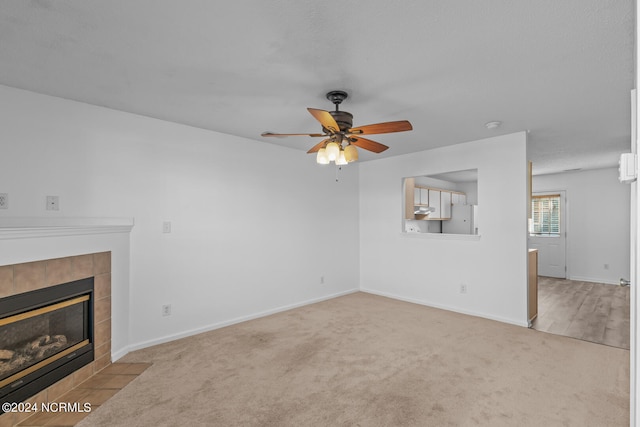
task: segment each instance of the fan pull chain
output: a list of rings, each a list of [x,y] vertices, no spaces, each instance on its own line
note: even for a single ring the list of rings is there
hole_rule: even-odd
[[[337,166],[336,168],[335,181],[338,182],[339,182],[339,178],[338,174],[340,170],[341,172],[342,167],[341,166]]]

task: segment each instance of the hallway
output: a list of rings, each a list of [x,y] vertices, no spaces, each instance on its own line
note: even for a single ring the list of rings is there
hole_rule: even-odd
[[[532,328],[541,331],[625,349],[630,349],[630,291],[629,287],[598,283],[575,281],[546,277],[538,277],[538,317],[534,320]]]

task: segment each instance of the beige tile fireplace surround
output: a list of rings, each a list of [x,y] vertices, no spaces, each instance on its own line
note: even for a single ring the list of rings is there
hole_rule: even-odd
[[[82,255],[16,264],[4,266],[0,266],[0,298],[27,292],[93,276],[94,280],[94,361],[28,399],[27,401],[40,403],[53,401],[88,379],[111,364],[111,252],[102,252]],[[7,413],[0,416],[0,427],[16,425],[33,414],[26,413]]]

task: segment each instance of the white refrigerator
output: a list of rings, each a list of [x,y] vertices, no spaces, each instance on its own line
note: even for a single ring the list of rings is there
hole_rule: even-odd
[[[477,205],[471,205],[453,204],[451,207],[451,220],[442,220],[442,233],[455,234],[477,234]]]

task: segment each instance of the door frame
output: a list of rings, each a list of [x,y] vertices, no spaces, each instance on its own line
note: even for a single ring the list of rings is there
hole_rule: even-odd
[[[560,194],[560,214],[561,234],[564,233],[564,252],[563,250],[565,271],[564,272],[565,279],[570,279],[570,267],[567,255],[569,248],[569,224],[568,220],[569,216],[569,204],[566,189],[560,190],[548,190],[532,192],[531,196],[539,196]],[[530,242],[532,237],[527,232],[528,244],[528,248],[530,248]],[[540,250],[538,253],[540,259]]]
[[[638,343],[638,314],[639,304],[637,288],[638,280],[638,266],[640,262],[640,240],[639,236],[640,226],[640,187],[637,181],[631,183],[630,214],[630,306],[630,412],[630,426],[640,426],[640,395],[638,391],[639,378],[640,354],[637,347]],[[640,113],[637,107],[637,89],[632,89],[631,94],[631,152],[638,155],[638,138],[637,125],[640,121]],[[640,48],[636,42],[636,73],[640,78],[640,59],[638,55]],[[640,17],[640,9],[636,8],[636,23]],[[636,28],[636,41],[638,40],[637,33]]]

